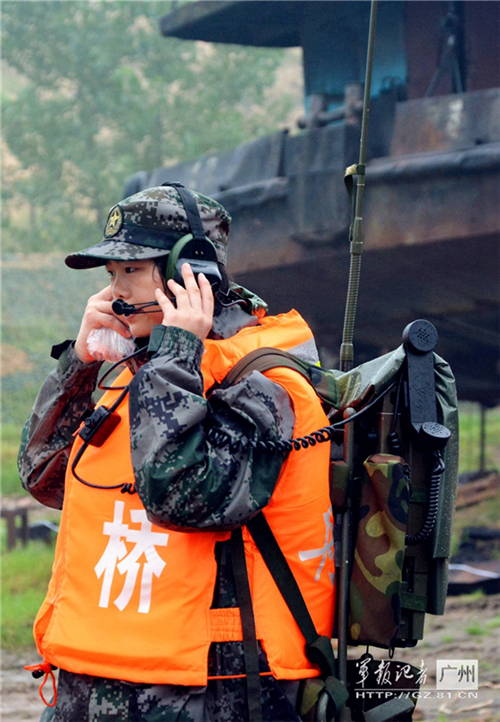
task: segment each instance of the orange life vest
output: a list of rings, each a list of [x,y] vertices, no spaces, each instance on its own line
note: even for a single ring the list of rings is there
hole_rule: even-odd
[[[216,574],[215,541],[229,539],[228,532],[180,532],[150,524],[138,495],[121,494],[119,490],[94,489],[79,482],[71,472],[71,462],[82,443],[76,438],[66,476],[65,498],[52,576],[47,595],[35,621],[34,631],[38,649],[45,661],[72,672],[153,684],[205,685],[207,681],[207,656],[211,642],[242,640],[239,609],[211,609]],[[264,513],[294,573],[319,634],[331,636],[334,612],[332,519],[328,490],[329,443],[291,452],[285,462],[271,500]],[[258,635],[275,678],[299,679],[318,675],[318,671],[305,657],[303,637],[249,534],[244,527],[245,551]],[[221,380],[238,360],[257,347],[271,346],[287,350],[313,341],[311,331],[295,311],[285,315],[260,319],[260,325],[246,328],[228,340],[206,341],[202,367],[206,388]],[[78,465],[78,475],[92,483],[104,485],[134,482],[130,451],[127,398],[119,405],[120,423],[100,448],[88,446]],[[296,371],[277,367],[264,374],[287,390],[297,417],[293,436],[302,436],[328,423],[314,390]],[[121,392],[108,390],[99,403],[109,407]],[[127,370],[121,374],[115,385],[128,384],[132,374]]]

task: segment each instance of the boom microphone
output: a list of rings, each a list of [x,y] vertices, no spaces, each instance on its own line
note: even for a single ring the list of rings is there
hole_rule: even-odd
[[[121,299],[116,299],[112,304],[112,311],[117,315],[131,316],[130,315],[138,313],[151,313],[156,311],[144,311],[143,309],[147,307],[154,306],[159,306],[158,301],[142,303],[134,305],[133,304],[129,304]]]

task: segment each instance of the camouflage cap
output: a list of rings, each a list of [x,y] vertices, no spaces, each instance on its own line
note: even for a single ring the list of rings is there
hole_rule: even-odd
[[[146,189],[121,201],[110,210],[104,232],[104,238],[100,243],[66,257],[65,262],[70,268],[83,269],[105,265],[109,261],[152,259],[168,255],[174,244],[183,236],[191,232],[183,203],[175,187],[167,185]],[[231,218],[228,212],[216,201],[194,191],[190,191],[196,202],[206,235],[212,242],[216,249],[218,261],[225,264],[227,257],[227,244]]]

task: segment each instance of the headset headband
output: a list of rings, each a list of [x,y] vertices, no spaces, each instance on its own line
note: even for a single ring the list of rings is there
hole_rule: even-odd
[[[174,187],[177,191],[180,197],[184,207],[191,232],[195,241],[200,241],[204,242],[206,239],[206,235],[197,204],[193,196],[181,183],[175,182],[166,182],[161,185]]]

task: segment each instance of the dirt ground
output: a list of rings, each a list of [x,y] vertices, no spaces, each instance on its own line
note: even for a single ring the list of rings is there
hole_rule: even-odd
[[[480,597],[472,595],[448,597],[444,617],[427,615],[424,638],[415,648],[395,651],[394,659],[409,662],[420,669],[422,664],[427,670],[427,677],[413,719],[428,722],[444,722],[451,719],[460,722],[500,722],[500,594]],[[460,692],[461,699],[456,692],[442,692],[443,697],[438,698],[436,690],[436,662],[438,660],[478,660],[479,675],[479,687],[477,694]],[[377,650],[372,650],[374,657],[383,659],[383,654],[377,654]]]
[[[425,638],[416,648],[396,651],[395,658],[420,668],[422,660],[427,670],[427,679],[413,720],[429,722],[451,720],[459,722],[500,722],[500,595],[448,597],[445,617],[427,617]],[[36,663],[38,659],[35,650],[28,649],[16,653],[4,651],[2,659],[2,722],[38,722],[44,707],[38,693],[39,682],[23,669],[23,665]],[[454,692],[441,693],[444,697],[436,698],[436,659],[452,660],[477,659],[479,663],[479,689],[477,693],[469,693],[468,698],[459,699]],[[379,650],[371,649],[375,659],[385,658],[385,653]],[[360,647],[360,654],[365,650]]]

